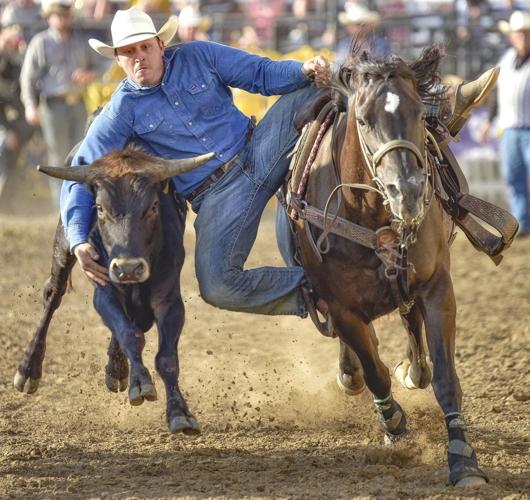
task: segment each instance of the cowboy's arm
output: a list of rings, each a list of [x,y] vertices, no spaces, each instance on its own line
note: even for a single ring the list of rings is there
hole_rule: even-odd
[[[303,63],[289,60],[281,61],[274,61],[268,58],[251,54],[244,51],[220,44],[209,42],[195,42],[197,48],[201,53],[215,69],[223,82],[227,85],[254,93],[259,93],[263,95],[280,95],[288,93],[308,85],[311,81],[302,71]]]
[[[92,219],[92,210],[94,203],[94,197],[83,184],[73,181],[63,181],[60,204],[61,208],[61,216],[71,251],[77,245],[87,242]],[[73,166],[92,163],[112,150],[122,149],[127,143],[130,136],[129,127],[119,118],[110,116],[104,111],[94,121],[90,127],[80,147],[72,161]]]

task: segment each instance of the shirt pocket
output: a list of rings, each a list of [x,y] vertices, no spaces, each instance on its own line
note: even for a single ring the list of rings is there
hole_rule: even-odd
[[[212,116],[224,114],[227,107],[226,98],[223,97],[216,87],[216,83],[212,77],[205,79],[198,79],[189,84],[186,88],[192,102],[192,105],[198,109],[203,116]]]
[[[162,125],[164,121],[164,117],[160,111],[149,111],[151,112],[144,113],[141,119],[135,124],[134,129],[135,133],[141,136],[145,136],[145,135],[156,131],[160,132]]]

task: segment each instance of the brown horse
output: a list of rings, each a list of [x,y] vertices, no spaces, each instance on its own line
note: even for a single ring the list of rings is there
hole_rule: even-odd
[[[482,484],[487,478],[478,466],[476,454],[469,442],[462,412],[462,394],[454,360],[456,307],[450,272],[449,240],[451,235],[451,223],[434,194],[435,161],[427,148],[426,110],[422,101],[438,81],[438,65],[443,53],[436,47],[427,48],[417,61],[410,64],[395,56],[382,60],[377,60],[353,47],[350,59],[335,75],[332,86],[340,92],[343,109],[336,114],[333,124],[325,134],[309,175],[304,199],[293,202],[298,219],[297,229],[303,265],[318,295],[327,303],[334,330],[341,342],[338,381],[351,395],[362,391],[366,385],[372,394],[387,441],[396,439],[407,432],[405,412],[392,396],[390,372],[379,357],[377,341],[371,324],[374,319],[399,308],[408,336],[407,359],[398,365],[395,376],[408,388],[426,388],[430,382],[444,414],[449,438],[448,457],[450,483],[454,485]],[[422,338],[423,323],[433,370],[432,377]],[[363,237],[345,238],[349,226],[351,234],[367,228]]]

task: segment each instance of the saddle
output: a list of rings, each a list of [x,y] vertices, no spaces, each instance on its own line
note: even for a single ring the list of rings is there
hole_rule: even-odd
[[[438,146],[439,151],[432,151],[432,155],[435,159],[434,180],[434,190],[444,209],[475,248],[489,256],[497,266],[502,260],[502,252],[510,246],[518,230],[518,222],[508,211],[470,194],[467,181],[457,161],[448,145],[448,141],[443,132],[429,127],[429,131],[433,136]],[[328,89],[322,89],[302,112],[295,117],[295,128],[303,131],[293,151],[289,179],[284,191],[286,202],[289,207],[289,215],[296,218],[296,213],[301,207],[292,206],[299,204],[304,195],[304,173],[308,174],[307,164],[318,147],[315,143],[322,130],[325,119],[333,108],[340,113],[342,106]],[[363,233],[361,226],[349,229],[358,235]],[[494,229],[498,234],[493,233],[490,228]]]

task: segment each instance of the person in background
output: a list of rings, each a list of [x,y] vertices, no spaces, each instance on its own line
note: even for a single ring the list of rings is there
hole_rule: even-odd
[[[30,139],[36,129],[25,122],[24,108],[20,99],[19,79],[23,55],[25,46],[20,29],[16,24],[1,29],[0,34],[0,124],[2,132],[0,143],[0,198],[2,195],[5,184],[17,165],[20,152]]]
[[[83,100],[85,86],[92,81],[104,69],[100,62],[90,50],[85,37],[72,29],[72,6],[69,0],[42,0],[42,13],[48,24],[48,29],[35,35],[28,45],[20,75],[21,97],[25,110],[25,117],[28,124],[34,126],[40,125],[48,152],[48,163],[56,165],[62,165],[73,146],[83,138],[86,119],[85,105]],[[55,180],[50,183],[53,203],[58,206],[59,201],[60,183]]]
[[[353,37],[357,43],[364,45],[376,58],[385,57],[391,53],[391,48],[387,39],[377,34],[376,31],[381,18],[379,13],[368,9],[362,5],[346,1],[345,10],[339,13],[338,18],[339,22],[346,28],[347,35],[337,43],[336,54],[336,61],[340,63],[345,61],[349,52],[352,39]]]
[[[211,25],[211,21],[209,17],[202,15],[198,7],[188,5],[183,7],[178,16],[178,29],[177,34],[181,42],[188,42],[194,40],[208,40],[209,38],[207,32]]]
[[[498,127],[502,130],[501,145],[501,162],[503,175],[509,190],[509,198],[510,208],[520,225],[519,236],[530,236],[530,206],[529,185],[530,159],[530,13],[521,11],[514,11],[508,21],[500,21],[499,26],[500,31],[506,34],[511,46],[502,57],[499,63],[500,71],[497,87],[497,99],[492,104],[488,119],[482,128],[482,137],[485,141],[489,135],[493,119],[498,116]]]
[[[1,26],[6,27],[14,25],[18,25],[20,27],[23,40],[27,43],[36,33],[42,29],[43,21],[40,12],[40,6],[32,0],[12,0],[5,6],[1,16]]]

